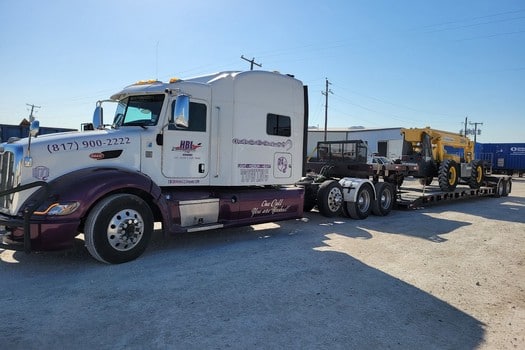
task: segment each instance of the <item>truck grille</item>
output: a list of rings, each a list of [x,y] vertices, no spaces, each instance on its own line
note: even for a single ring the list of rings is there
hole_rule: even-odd
[[[8,151],[0,153],[0,192],[10,189],[14,188],[15,168],[15,164],[14,160],[15,158],[13,153]],[[11,203],[13,196],[13,194],[9,195],[3,196],[0,197],[0,208],[8,208]]]

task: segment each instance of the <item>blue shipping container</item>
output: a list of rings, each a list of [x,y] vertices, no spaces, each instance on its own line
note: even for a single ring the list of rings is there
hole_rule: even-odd
[[[22,138],[28,137],[29,133],[29,125],[14,125],[0,124],[0,142],[6,142],[9,138],[13,137]],[[77,129],[60,128],[46,127],[40,127],[39,132],[40,135],[54,133],[69,131],[77,131]]]
[[[517,174],[521,177],[525,172],[525,143],[484,143],[486,144],[477,143],[475,148],[476,158],[481,159],[485,161],[492,166],[493,173],[508,174],[510,175]]]

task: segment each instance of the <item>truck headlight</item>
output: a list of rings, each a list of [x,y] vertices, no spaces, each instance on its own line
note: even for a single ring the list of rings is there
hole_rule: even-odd
[[[72,213],[77,210],[80,205],[79,202],[70,202],[66,203],[54,203],[49,206],[45,211],[40,212],[38,211],[33,213],[37,215],[42,215],[61,216],[68,215]]]

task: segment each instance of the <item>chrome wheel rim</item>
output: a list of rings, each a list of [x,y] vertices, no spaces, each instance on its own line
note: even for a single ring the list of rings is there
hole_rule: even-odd
[[[134,248],[139,243],[143,236],[144,230],[144,222],[142,217],[137,211],[130,209],[124,209],[115,214],[110,221],[108,226],[107,233],[108,241],[113,249],[120,251],[128,251]]]

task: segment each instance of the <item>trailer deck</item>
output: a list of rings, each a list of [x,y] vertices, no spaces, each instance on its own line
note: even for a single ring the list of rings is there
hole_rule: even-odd
[[[512,177],[503,175],[493,176],[485,176],[485,186],[475,189],[469,187],[465,185],[460,185],[453,191],[447,192],[443,191],[436,185],[421,186],[415,179],[405,181],[404,186],[398,189],[396,196],[396,208],[412,209],[434,204],[456,200],[483,197],[500,197],[509,195],[512,188]]]
[[[398,191],[396,204],[398,208],[407,209],[413,209],[423,207],[427,205],[437,204],[443,202],[470,198],[492,196],[497,196],[496,187],[481,187],[477,189],[472,189],[468,187],[459,187],[455,190],[451,192],[444,192],[437,186],[425,186],[424,188],[420,186],[419,188],[413,187],[403,187]]]

